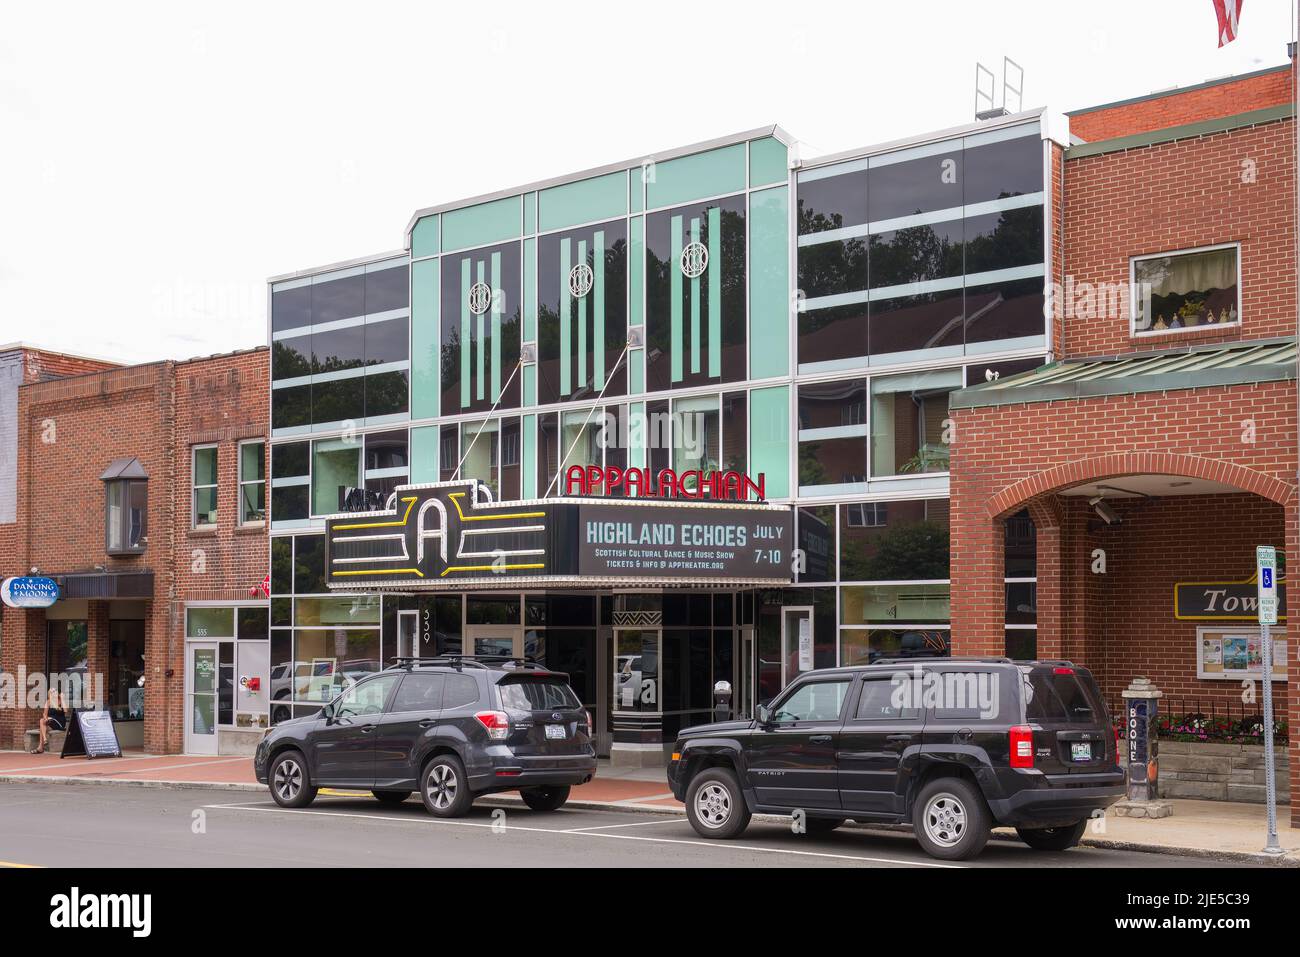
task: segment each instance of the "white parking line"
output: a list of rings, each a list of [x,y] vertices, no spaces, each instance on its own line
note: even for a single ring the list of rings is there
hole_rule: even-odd
[[[578,833],[589,831],[644,826],[659,824],[688,823],[687,819],[683,817],[672,817],[664,816],[661,820],[593,826],[574,828],[560,829],[560,833]]]
[[[384,815],[303,809],[292,809],[245,804],[204,805],[204,809],[251,811],[255,812],[357,818],[365,821],[402,824],[409,823],[487,829],[499,832],[503,830],[550,834],[569,834],[580,837],[702,847],[717,851],[732,850],[822,859],[946,869],[961,869],[963,865],[925,861],[911,861],[888,858],[798,850],[721,842],[604,833],[597,831],[580,831],[512,825],[499,822],[486,823],[458,820],[448,820],[429,817],[400,819]]]

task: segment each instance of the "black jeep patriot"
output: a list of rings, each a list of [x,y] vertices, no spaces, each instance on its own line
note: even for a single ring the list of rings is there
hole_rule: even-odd
[[[830,831],[845,821],[912,824],[917,840],[930,855],[947,860],[967,859],[981,852],[993,826],[1014,826],[1025,843],[1040,850],[1064,850],[1078,843],[1090,818],[1124,796],[1124,775],[1117,762],[1117,735],[1091,673],[1066,661],[1015,662],[1008,659],[933,658],[896,660],[803,673],[768,706],[758,706],[755,718],[691,727],[679,733],[668,769],[669,784],[699,835],[732,839],[745,829],[753,813],[803,814],[809,834]]]

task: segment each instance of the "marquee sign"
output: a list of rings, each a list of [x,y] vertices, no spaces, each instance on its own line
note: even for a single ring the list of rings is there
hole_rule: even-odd
[[[485,484],[469,480],[397,487],[390,509],[332,515],[326,524],[328,584],[334,590],[382,587],[422,590],[434,588],[500,587],[503,582],[551,584],[787,584],[791,581],[792,515],[790,508],[757,503],[730,504],[651,499],[549,499],[519,502],[495,502]]]

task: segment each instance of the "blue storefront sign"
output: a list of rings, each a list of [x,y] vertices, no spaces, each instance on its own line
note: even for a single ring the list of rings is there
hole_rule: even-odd
[[[12,577],[0,582],[0,598],[6,606],[17,608],[46,608],[56,603],[59,598],[59,589],[57,583],[46,577]]]

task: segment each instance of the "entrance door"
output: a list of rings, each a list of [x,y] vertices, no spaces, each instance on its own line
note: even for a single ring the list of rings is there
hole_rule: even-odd
[[[219,662],[219,646],[217,642],[194,642],[187,645],[186,683],[186,716],[184,740],[186,753],[213,755],[218,754],[217,729],[217,705]]]
[[[742,626],[738,631],[735,669],[736,679],[733,701],[733,713],[738,718],[751,718],[753,714],[755,687],[754,657],[755,653],[754,630],[752,626]]]
[[[524,637],[522,627],[511,625],[466,625],[465,629],[464,644],[465,654],[480,656],[492,656],[522,658],[524,654]]]
[[[419,646],[419,612],[415,610],[403,610],[398,612],[397,619],[397,657],[417,657],[421,655],[421,650]]]

